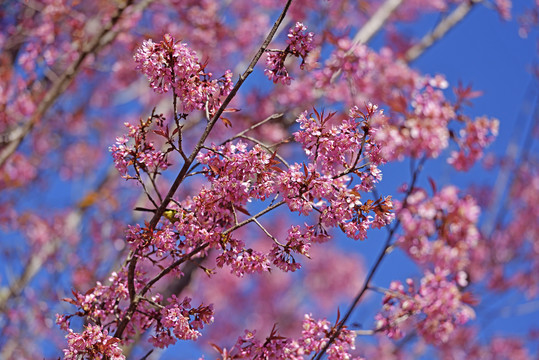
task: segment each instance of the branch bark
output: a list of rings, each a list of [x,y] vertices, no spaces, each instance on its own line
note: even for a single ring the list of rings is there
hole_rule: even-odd
[[[450,15],[445,18],[436,26],[434,30],[424,36],[420,42],[412,46],[405,54],[405,61],[408,63],[417,59],[425,50],[429,48],[438,40],[445,36],[449,30],[453,28],[457,24],[471,11],[474,6],[483,0],[470,0],[460,4]]]

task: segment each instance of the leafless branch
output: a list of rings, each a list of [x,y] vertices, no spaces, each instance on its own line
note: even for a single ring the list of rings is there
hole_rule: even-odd
[[[421,41],[410,48],[405,54],[405,62],[411,62],[415,60],[427,49],[432,46],[435,42],[441,38],[467,15],[476,4],[482,2],[482,0],[469,0],[462,3],[437,25],[434,30],[424,36]]]

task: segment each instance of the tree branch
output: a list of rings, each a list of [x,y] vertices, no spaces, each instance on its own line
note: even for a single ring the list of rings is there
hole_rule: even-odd
[[[255,66],[260,58],[267,48],[285,16],[291,4],[292,0],[288,0],[283,10],[261,46],[251,61],[248,67],[240,77],[231,91],[213,117],[209,122],[195,147],[178,174],[168,193],[150,221],[149,228],[151,232],[155,227],[179,186],[187,176],[189,168],[202,148],[206,140],[217,121],[236,94],[249,75],[253,72]],[[118,326],[114,336],[120,339],[128,323],[138,304],[136,296],[133,302],[133,299],[125,316]],[[137,257],[130,254],[132,258],[129,264],[129,268],[136,268]],[[128,288],[135,285],[129,283],[134,281],[134,279],[128,279]],[[147,286],[141,292],[143,295],[146,288]],[[203,244],[204,248],[209,244]]]
[[[470,0],[463,2],[448,16],[439,23],[433,31],[424,36],[420,42],[414,45],[405,52],[405,61],[409,63],[415,60],[427,49],[432,46],[435,42],[441,38],[467,15],[476,4],[482,2],[482,0]]]

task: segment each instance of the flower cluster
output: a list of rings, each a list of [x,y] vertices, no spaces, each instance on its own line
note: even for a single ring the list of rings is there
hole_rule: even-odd
[[[69,318],[74,315],[57,316],[57,324],[63,329],[69,332],[67,336],[69,347],[64,352],[73,356],[73,359],[78,359],[77,354],[95,355],[95,354],[120,356],[112,359],[122,359],[121,352],[116,344],[121,341],[106,335],[110,330],[117,329],[118,323],[126,313],[125,301],[129,296],[125,283],[118,284],[117,278],[110,278],[112,285],[104,286],[98,283],[97,287],[84,294],[74,293],[74,299],[64,299],[82,310],[87,318],[99,324],[109,324],[105,327],[90,326],[82,333],[75,333],[69,327]],[[166,306],[162,305],[162,295],[156,294],[150,299],[145,299],[138,304],[138,311],[132,316],[130,324],[126,329],[126,335],[131,336],[140,331],[154,327],[156,333],[148,340],[155,346],[163,348],[173,344],[178,340],[196,340],[200,335],[199,329],[213,321],[213,306],[201,305],[193,309],[190,304],[191,299],[185,298],[180,301],[174,294],[169,298]],[[135,290],[139,290],[145,285],[136,281]],[[139,270],[138,279],[143,281],[144,276],[143,272]]]
[[[152,336],[149,341],[155,346],[162,348],[175,344],[177,340],[196,340],[201,334],[198,330],[202,329],[204,325],[213,322],[213,307],[201,305],[197,308],[191,308],[191,298],[185,298],[181,301],[174,295],[168,299],[169,304],[161,309],[156,320],[156,335]]]
[[[456,169],[462,171],[467,171],[476,161],[482,157],[483,153],[483,149],[493,142],[498,133],[499,120],[493,119],[489,119],[485,117],[480,117],[473,122],[467,119],[465,128],[460,130],[459,135],[461,136],[457,139],[457,143],[459,146],[459,151],[453,151],[448,161]]]
[[[310,314],[306,314],[303,321],[302,328],[302,335],[297,339],[286,338],[278,335],[275,326],[270,335],[263,342],[256,338],[256,332],[252,331],[245,331],[245,336],[239,337],[233,348],[229,350],[225,349],[218,349],[223,359],[279,359],[302,360],[311,357],[324,348],[335,331],[336,326],[331,326],[330,322],[326,320],[315,320]],[[343,327],[343,328],[335,340],[329,347],[327,351],[328,359],[333,360],[346,360],[359,359],[361,358],[351,356],[350,351],[355,349],[355,333]]]
[[[300,125],[301,131],[294,133],[295,140],[302,145],[305,152],[314,163],[321,168],[323,173],[338,175],[343,169],[351,170],[357,165],[361,155],[365,155],[369,161],[370,172],[375,181],[381,180],[381,176],[377,166],[386,162],[379,156],[380,146],[373,138],[378,128],[370,126],[373,118],[379,119],[384,118],[383,111],[378,110],[377,106],[369,103],[365,107],[364,112],[356,106],[352,107],[347,118],[339,121],[338,126],[331,125],[331,120],[335,113],[326,116],[315,111],[316,117],[309,116],[307,112],[302,113],[296,120]],[[370,187],[365,189],[370,191]]]
[[[269,256],[273,264],[284,271],[295,271],[301,267],[301,264],[296,262],[293,253],[300,254],[309,258],[308,250],[313,242],[323,242],[328,240],[329,236],[323,233],[317,233],[315,227],[306,225],[306,229],[302,231],[300,226],[292,226],[288,231],[287,241],[285,245],[278,244],[274,244]]]
[[[291,54],[297,57],[305,58],[308,54],[314,47],[313,40],[314,35],[312,32],[306,33],[307,27],[302,24],[301,22],[297,22],[294,27],[289,30],[287,42],[290,48],[289,50]]]
[[[142,228],[138,225],[133,226],[129,225],[126,234],[126,241],[134,247],[139,249],[142,253],[144,252],[155,253],[159,257],[163,257],[163,255],[168,253],[178,247],[179,236],[174,232],[174,228],[169,224],[167,224],[158,229],[157,229],[150,233],[147,228]]]
[[[291,165],[288,170],[279,174],[278,190],[291,210],[307,215],[316,208],[320,214],[320,224],[325,227],[339,227],[352,239],[365,239],[367,228],[384,226],[393,220],[391,197],[381,198],[375,202],[371,201],[362,202],[360,192],[371,191],[374,183],[381,179],[381,173],[377,166],[384,162],[380,155],[380,146],[372,139],[378,130],[369,124],[373,118],[383,116],[374,105],[368,104],[363,114],[356,106],[351,109],[349,117],[338,126],[331,126],[330,121],[332,114],[325,116],[316,112],[316,119],[304,113],[297,120],[301,126],[301,131],[294,133],[295,138],[302,146],[312,162],[302,166],[298,164]],[[350,188],[351,177],[346,174],[356,174],[361,182]],[[374,217],[368,214],[374,211]],[[369,163],[363,164],[364,158]]]
[[[152,122],[152,117],[149,117],[147,121],[140,121],[140,125],[134,125],[127,123],[123,124],[129,129],[127,135],[116,138],[116,143],[109,148],[112,153],[115,166],[122,176],[127,179],[134,178],[140,179],[140,170],[149,174],[154,174],[162,170],[166,170],[169,165],[167,158],[167,154],[157,149],[152,141],[148,141],[147,136],[148,129]],[[135,177],[129,175],[128,166],[133,166],[135,173]],[[130,139],[134,140],[130,143]]]
[[[290,85],[292,79],[289,75],[288,71],[285,66],[285,61],[288,55],[292,55],[296,57],[302,57],[302,63],[299,68],[303,69],[305,59],[309,53],[314,48],[313,39],[314,35],[312,32],[306,33],[307,27],[300,22],[297,22],[294,27],[289,30],[287,41],[288,45],[286,49],[281,51],[269,51],[266,60],[266,68],[264,72],[267,77],[275,83],[280,82],[285,85]]]
[[[476,225],[479,218],[480,209],[471,196],[459,197],[458,189],[451,186],[444,188],[429,199],[425,189],[416,189],[407,198],[406,207],[398,212],[399,217],[403,231],[397,242],[415,262],[424,267],[443,269],[448,271],[465,286],[462,272],[466,271],[471,261],[470,257],[479,241],[479,231]]]
[[[203,66],[199,61],[194,51],[185,44],[178,42],[170,34],[165,34],[162,42],[156,43],[151,40],[145,40],[134,56],[138,69],[148,77],[151,87],[158,93],[168,92],[171,88],[181,101],[184,112],[189,113],[196,109],[201,110],[206,109],[212,116],[221,103],[221,98],[227,96],[233,87],[232,80],[232,74],[229,70],[219,79],[211,79],[213,73],[206,73]]]
[[[362,112],[357,106],[352,108],[349,116],[338,126],[331,126],[331,114],[326,117],[316,111],[316,119],[304,113],[297,119],[302,128],[293,135],[311,159],[307,164],[287,164],[282,162],[279,157],[257,145],[250,149],[241,141],[220,146],[213,146],[198,156],[199,162],[206,166],[204,172],[210,183],[210,187],[205,187],[190,201],[181,205],[184,210],[174,223],[178,233],[185,237],[184,243],[192,247],[207,243],[221,253],[217,257],[217,266],[228,265],[237,276],[249,273],[269,270],[270,263],[286,271],[294,271],[300,267],[293,254],[307,255],[311,243],[328,239],[326,228],[339,227],[352,239],[365,239],[367,229],[385,226],[393,220],[394,216],[391,212],[393,205],[390,197],[362,202],[360,193],[372,190],[373,185],[382,178],[378,166],[384,162],[380,154],[380,146],[372,139],[377,129],[370,126],[371,118],[384,116],[375,106],[369,103]],[[318,224],[302,230],[298,227],[291,227],[285,243],[280,243],[276,238],[270,252],[266,254],[250,248],[242,241],[228,233],[228,229],[239,221],[241,214],[250,215],[245,206],[254,199],[264,200],[273,196],[281,199],[290,209],[304,215],[309,215],[316,209],[319,216]],[[352,177],[348,174],[356,174],[360,183],[350,187]],[[288,167],[284,171],[282,165]]]
[[[137,49],[134,59],[137,64],[137,69],[147,76],[150,82],[150,86],[158,93],[168,92],[171,89],[188,90],[187,86],[192,78],[197,77],[201,68],[196,53],[185,44],[176,42],[170,34],[165,34],[162,42],[156,43],[150,39],[143,42],[140,48]]]
[[[255,145],[252,149],[248,149],[247,144],[239,140],[237,143],[228,143],[223,146],[213,146],[211,150],[206,153],[201,153],[198,157],[200,163],[208,166],[206,175],[212,186],[212,190],[222,198],[219,202],[244,206],[250,199],[257,199],[264,200],[269,196],[274,193],[274,172],[278,171],[276,165],[281,164],[274,155],[265,150],[259,145]]]
[[[446,342],[457,326],[465,323],[475,317],[474,310],[467,304],[473,300],[466,294],[461,293],[457,284],[453,281],[447,279],[448,272],[437,270],[433,273],[428,271],[422,279],[418,289],[412,279],[407,280],[408,289],[398,281],[392,282],[383,299],[383,305],[382,312],[376,315],[376,327],[378,331],[382,331],[389,337],[397,339],[401,338],[409,327],[413,327],[428,343],[437,344]]]
[[[270,271],[270,263],[267,255],[251,248],[246,248],[245,243],[240,240],[232,238],[225,238],[221,244],[221,252],[217,257],[216,262],[219,267],[226,265],[230,266],[231,270],[236,276],[241,277],[246,273],[250,274],[260,272]]]
[[[454,139],[462,150],[459,154],[453,153],[451,162],[462,169],[471,166],[482,154],[482,149],[489,145],[492,140],[486,133],[495,134],[496,121],[479,118],[474,121],[466,119],[466,128],[463,132],[452,130],[461,126],[461,121],[466,118],[457,112],[462,105],[461,98],[453,105],[443,94],[449,83],[441,76],[424,76],[411,69],[404,62],[396,61],[396,56],[389,48],[384,48],[377,52],[362,44],[354,45],[350,39],[342,38],[336,42],[336,48],[321,70],[316,73],[314,88],[323,88],[330,87],[334,90],[326,94],[334,101],[356,103],[360,101],[371,101],[382,104],[386,104],[389,108],[390,119],[378,118],[373,119],[372,124],[379,129],[375,137],[376,141],[382,146],[382,155],[388,161],[401,160],[408,156],[419,158],[424,156],[436,158],[449,146],[449,140]],[[336,74],[342,74],[343,81],[335,82]],[[479,93],[468,90],[466,95],[474,97]],[[472,145],[474,137],[481,140]],[[350,85],[354,91],[350,92]]]
[[[403,159],[405,155],[418,158],[424,155],[428,157],[438,157],[443,150],[448,147],[450,134],[448,128],[449,121],[455,118],[454,110],[444,97],[441,89],[435,87],[428,83],[424,87],[412,90],[411,111],[403,107],[406,117],[401,121],[385,122],[377,124],[380,128],[376,136],[376,140],[383,145],[383,155],[388,160]]]
[[[330,338],[335,332],[335,326],[332,327],[329,321],[325,320],[314,320],[311,315],[306,314],[303,323],[302,337],[295,343],[291,346],[295,353],[295,356],[320,352],[327,344]],[[329,347],[327,351],[329,360],[338,360],[345,359],[350,360],[359,358],[350,356],[349,350],[355,350],[355,333],[343,327],[336,339]],[[297,359],[303,359],[302,356]]]
[[[205,187],[190,201],[182,203],[182,207],[186,210],[174,225],[179,233],[185,238],[185,243],[191,246],[198,246],[206,242],[221,252],[216,261],[219,266],[227,265],[231,267],[232,271],[239,276],[243,274],[268,270],[270,265],[267,255],[247,247],[244,242],[231,236],[222,234],[243,214],[250,215],[246,208],[247,203],[255,199],[263,200],[274,193],[275,172],[282,171],[275,166],[280,162],[271,154],[258,145],[249,150],[246,144],[241,141],[235,144],[231,143],[221,146],[213,146],[209,151],[198,156],[200,163],[206,165],[206,175],[210,183],[210,187]]]
[[[108,335],[108,330],[103,330],[100,326],[89,324],[82,333],[76,333],[69,329],[69,332],[66,336],[68,343],[68,348],[63,350],[64,354],[64,359],[69,360],[76,360],[84,358],[91,359],[99,359],[104,358],[112,360],[125,360],[126,358],[122,353],[122,351],[118,344],[121,340]]]
[[[108,323],[111,318],[118,310],[117,306],[119,302],[126,300],[129,296],[127,288],[125,273],[113,273],[109,278],[110,285],[105,285],[97,282],[96,286],[92,289],[83,294],[73,290],[74,299],[64,299],[64,300],[78,307],[90,319],[98,323]],[[64,323],[64,328],[69,326],[68,317],[58,318],[60,323]]]

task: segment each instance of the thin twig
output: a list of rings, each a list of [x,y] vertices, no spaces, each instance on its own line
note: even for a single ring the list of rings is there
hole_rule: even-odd
[[[224,142],[223,144],[234,140],[240,137],[241,137],[248,132],[264,124],[269,121],[281,118],[283,117],[283,113],[275,113],[277,114],[273,114],[265,119],[260,121],[259,122],[254,124],[248,128],[242,131],[236,135],[229,139]]]
[[[282,247],[284,247],[284,245],[282,244],[266,229],[264,227],[258,220],[254,219],[253,221],[260,227],[265,234],[269,237],[278,245]]]
[[[254,215],[247,219],[237,224],[223,232],[222,235],[226,235],[235,230],[249,223],[254,221],[259,217],[280,206],[284,204],[284,200],[279,202],[274,204],[270,206],[269,206],[255,215]]]

